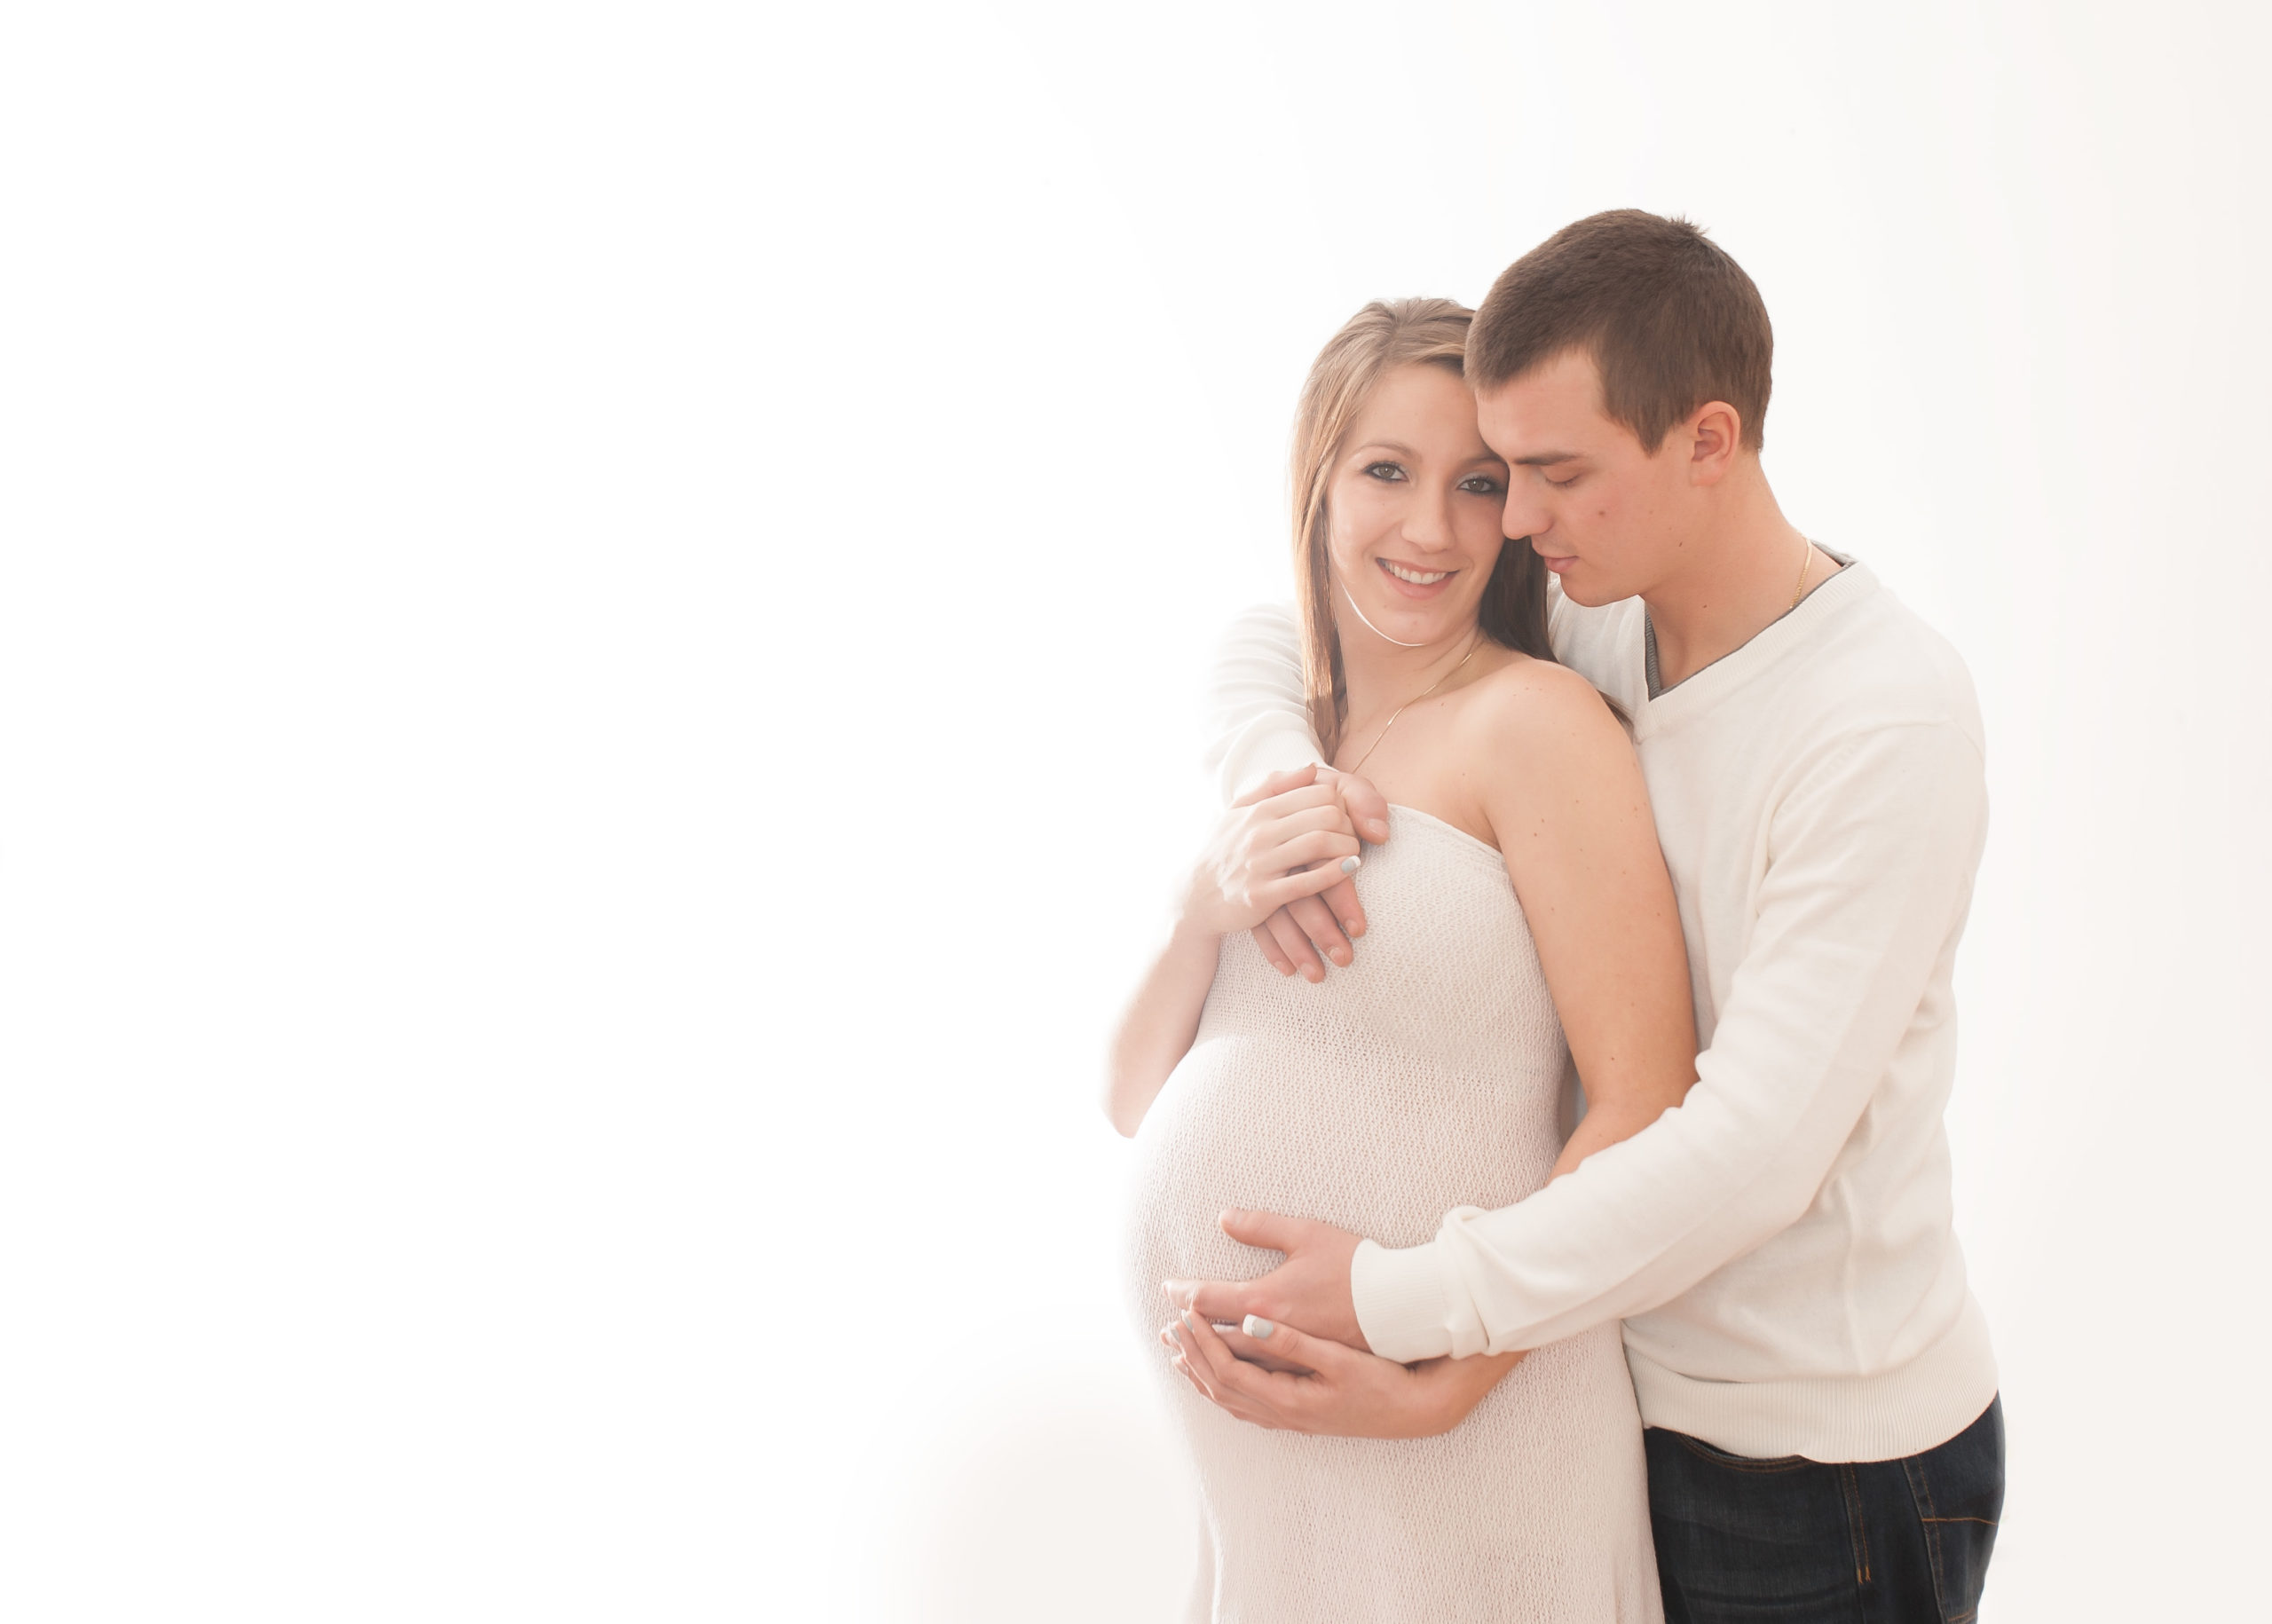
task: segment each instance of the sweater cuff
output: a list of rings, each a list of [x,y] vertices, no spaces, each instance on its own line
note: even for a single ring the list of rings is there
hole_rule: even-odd
[[[1210,759],[1217,768],[1220,795],[1226,805],[1245,795],[1272,774],[1293,771],[1323,761],[1321,753],[1305,722],[1290,715],[1274,713],[1259,717],[1218,744]]]
[[[1447,1355],[1452,1352],[1451,1305],[1445,1281],[1446,1262],[1440,1242],[1400,1250],[1385,1249],[1369,1239],[1361,1242],[1351,1264],[1351,1290],[1359,1326],[1374,1353],[1402,1364]]]

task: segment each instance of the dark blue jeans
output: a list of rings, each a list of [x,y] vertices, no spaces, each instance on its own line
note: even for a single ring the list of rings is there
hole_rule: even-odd
[[[1763,1461],[1732,1455],[1677,1431],[1653,1427],[1645,1432],[1652,1518],[1668,1624],[1735,1624],[1756,1620],[1791,1624],[1972,1624],[2001,1511],[2004,1485],[2004,1441],[2000,1398],[1962,1433],[1935,1448],[1902,1460],[1831,1465],[1795,1456]]]

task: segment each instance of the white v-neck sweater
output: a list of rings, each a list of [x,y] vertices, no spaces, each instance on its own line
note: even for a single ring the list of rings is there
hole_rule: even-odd
[[[1628,711],[1682,915],[1699,1023],[1699,1080],[1682,1106],[1513,1207],[1452,1210],[1432,1243],[1392,1251],[1367,1241],[1352,1267],[1357,1316],[1375,1350],[1400,1360],[1539,1346],[1620,1317],[1643,1418],[1742,1455],[1852,1462],[1899,1458],[1944,1443],[1976,1418],[1996,1394],[1995,1361],[1952,1227],[1950,1163],[1943,1119],[1956,1062],[1952,969],[1985,833],[1986,805],[1977,704],[1960,658],[1858,564],[1850,564],[1747,644],[1653,699],[1645,679],[1645,611],[1637,599],[1593,610],[1553,598],[1556,652]],[[1225,790],[1318,758],[1302,707],[1298,641],[1290,614],[1254,611],[1235,627],[1212,686]]]

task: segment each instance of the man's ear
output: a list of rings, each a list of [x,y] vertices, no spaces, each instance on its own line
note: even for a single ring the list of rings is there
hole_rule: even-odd
[[[1733,406],[1716,399],[1696,409],[1684,426],[1691,444],[1691,483],[1708,486],[1719,483],[1732,465],[1741,445],[1741,418]]]

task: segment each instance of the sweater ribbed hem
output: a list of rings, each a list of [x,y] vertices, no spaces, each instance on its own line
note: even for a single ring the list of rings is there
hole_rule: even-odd
[[[1794,1455],[1829,1463],[1895,1460],[1929,1450],[1953,1438],[1978,1417],[1998,1393],[1998,1376],[1984,1316],[1968,1293],[1958,1319],[1937,1343],[1900,1368],[1867,1376],[1715,1382],[1685,1376],[1628,1347],[1629,1362],[1644,1423],[1678,1431],[1732,1454],[1765,1460]]]
[[[1361,1242],[1351,1261],[1352,1301],[1360,1327],[1374,1353],[1404,1363],[1440,1356],[1451,1351],[1451,1296],[1447,1284],[1441,1248],[1432,1243],[1392,1250],[1368,1239]]]

